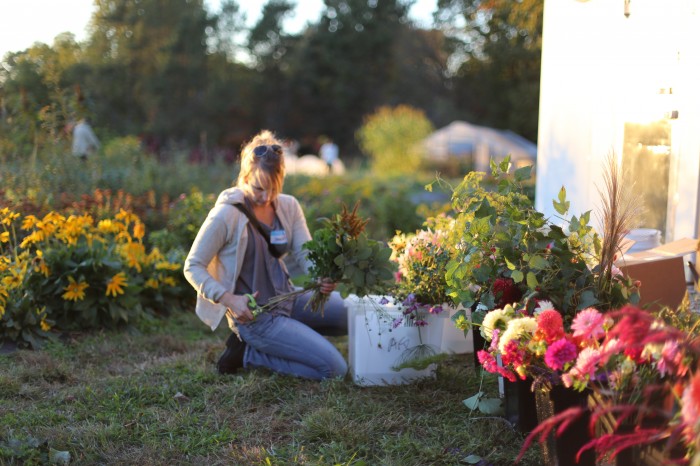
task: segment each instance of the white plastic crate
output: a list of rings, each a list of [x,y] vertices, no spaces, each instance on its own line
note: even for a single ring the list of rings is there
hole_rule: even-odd
[[[421,378],[434,377],[436,368],[434,364],[423,370],[407,368],[396,371],[391,368],[400,364],[407,351],[423,343],[431,345],[436,353],[440,352],[444,321],[449,313],[445,312],[438,315],[426,314],[424,318],[429,324],[423,327],[416,327],[409,319],[405,319],[401,310],[392,302],[380,305],[381,296],[359,297],[352,295],[344,301],[348,310],[348,349],[350,370],[354,383],[362,386],[406,384]],[[394,319],[401,319],[401,324],[394,328]]]

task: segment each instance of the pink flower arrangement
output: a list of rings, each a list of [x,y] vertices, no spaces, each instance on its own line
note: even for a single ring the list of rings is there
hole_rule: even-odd
[[[595,432],[594,425],[604,418],[613,429],[602,433],[583,446],[579,453],[593,448],[600,457],[607,455],[613,457],[626,448],[660,445],[670,464],[688,464],[688,459],[697,456],[695,464],[700,464],[700,370],[700,343],[694,334],[679,330],[647,312],[630,305],[604,314],[592,308],[579,312],[567,330],[557,310],[544,309],[532,318],[520,310],[494,310],[494,318],[485,317],[484,323],[492,328],[482,328],[482,334],[489,336],[490,346],[478,354],[485,369],[509,379],[543,378],[551,383],[559,383],[574,390],[595,394],[592,398],[597,402],[589,408],[591,416],[591,433]],[[528,437],[522,451],[538,436],[543,440],[556,426],[564,426],[583,414],[585,408],[576,408],[542,422]],[[534,325],[527,325],[522,319],[534,319]],[[496,364],[499,355],[503,364]]]
[[[452,246],[448,239],[446,231],[425,229],[412,234],[397,233],[388,244],[392,250],[391,259],[397,266],[395,295],[401,300],[405,300],[409,295],[413,295],[415,301],[424,306],[431,307],[430,313],[438,313],[442,310],[437,306],[453,302],[448,293],[445,278],[446,267],[451,257]]]

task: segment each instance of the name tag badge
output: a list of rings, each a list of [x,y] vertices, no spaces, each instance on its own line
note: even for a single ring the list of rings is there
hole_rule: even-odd
[[[286,244],[287,242],[286,234],[285,230],[272,230],[270,233],[270,243],[273,244]]]

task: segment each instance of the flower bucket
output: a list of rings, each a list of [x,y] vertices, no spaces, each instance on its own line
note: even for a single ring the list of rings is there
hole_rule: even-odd
[[[576,460],[577,452],[592,439],[588,429],[590,418],[590,412],[586,411],[584,415],[574,421],[558,436],[552,433],[542,445],[542,451],[545,466],[596,466],[595,452],[591,449],[584,452],[578,462]],[[588,407],[591,402],[589,391],[579,392],[561,385],[547,386],[543,384],[534,389],[539,423],[571,407]]]
[[[531,391],[532,379],[520,380],[513,382],[501,378],[504,384],[504,416],[508,422],[516,428],[521,433],[526,434],[534,430],[538,423],[538,414],[535,394]]]
[[[463,306],[454,307],[444,304],[443,308],[449,318],[443,319],[444,323],[442,335],[441,351],[445,353],[458,354],[474,353],[474,346],[473,333],[470,328],[466,334],[455,326],[452,318]],[[467,318],[471,315],[467,310]]]
[[[425,369],[421,370],[406,368],[397,371],[392,369],[403,361],[409,350],[422,344],[431,346],[435,353],[439,353],[445,319],[448,313],[444,312],[437,315],[427,314],[423,317],[429,324],[423,327],[416,327],[411,320],[405,318],[400,307],[394,304],[390,297],[388,303],[383,304],[380,296],[359,297],[352,295],[344,300],[348,311],[348,355],[351,377],[357,385],[365,386],[406,384],[424,378],[434,378],[436,365],[432,364]]]

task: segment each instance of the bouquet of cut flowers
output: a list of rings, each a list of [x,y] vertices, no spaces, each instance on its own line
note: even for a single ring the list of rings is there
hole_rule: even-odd
[[[487,313],[481,327],[482,334],[490,344],[488,348],[479,352],[479,358],[485,369],[511,380],[532,378],[534,387],[541,383],[559,383],[578,391],[588,390],[593,403],[587,408],[582,407],[572,408],[541,423],[529,436],[523,447],[523,452],[537,436],[542,442],[557,425],[562,429],[588,409],[591,413],[591,423],[600,426],[598,435],[579,450],[595,449],[599,456],[615,456],[625,449],[659,444],[670,464],[676,464],[686,456],[686,449],[694,453],[700,443],[700,377],[693,375],[693,369],[698,367],[700,348],[696,337],[667,324],[649,313],[630,305],[604,314],[593,308],[582,310],[574,318],[569,330],[559,312],[551,307],[551,303],[542,302],[533,315],[524,310],[508,306]]]
[[[302,293],[311,292],[312,296],[307,304],[314,312],[321,312],[330,295],[320,293],[321,279],[326,279],[339,284],[339,291],[343,297],[353,294],[364,296],[372,294],[384,294],[389,287],[393,274],[393,266],[390,261],[391,249],[382,243],[368,238],[364,230],[368,220],[361,218],[357,213],[359,202],[350,212],[344,204],[341,213],[330,219],[321,219],[325,226],[315,231],[312,240],[306,243],[305,247],[309,252],[308,257],[311,263],[309,282],[302,289],[273,298],[264,306],[255,311],[260,312],[273,307],[286,300],[294,298]]]
[[[452,256],[452,248],[446,229],[432,229],[420,230],[412,234],[398,232],[389,243],[392,250],[391,260],[397,264],[396,283],[394,294],[402,301],[411,301],[403,303],[408,306],[425,306],[440,312],[444,303],[453,304],[453,298],[449,295],[445,277],[446,268]]]

